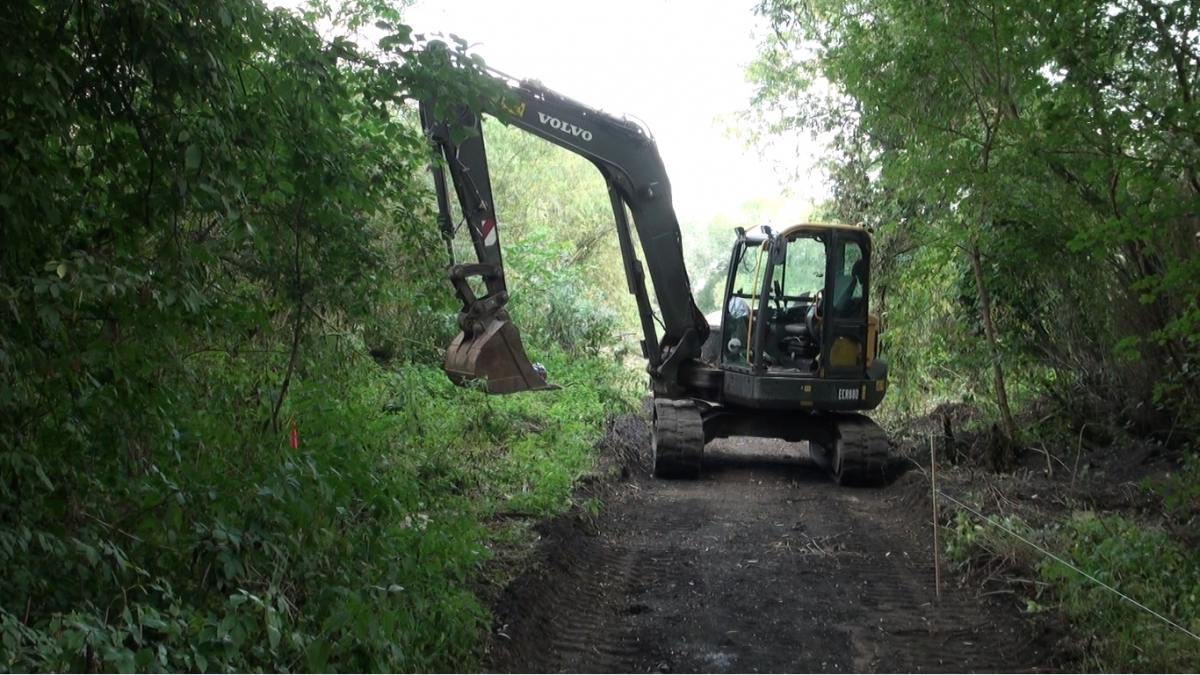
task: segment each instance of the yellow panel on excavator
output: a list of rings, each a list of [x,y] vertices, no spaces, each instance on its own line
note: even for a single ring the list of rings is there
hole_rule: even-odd
[[[834,366],[852,366],[861,365],[861,345],[856,341],[843,336],[835,339],[829,351],[829,363]]]
[[[473,380],[486,380],[488,392],[494,394],[502,394],[554,388],[533,367],[523,347],[518,330],[510,321],[493,318],[487,320],[482,330],[469,336],[461,331],[446,351],[444,369],[451,380],[460,385]]]

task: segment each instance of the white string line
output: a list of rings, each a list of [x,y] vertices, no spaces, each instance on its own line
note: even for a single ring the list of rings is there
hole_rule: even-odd
[[[1070,569],[1078,573],[1128,602],[1152,615],[1196,640],[1200,642],[1200,636],[1194,633],[1181,625],[1157,612],[1068,562],[1051,552],[1032,542],[1009,528],[943,492],[938,489],[937,494],[972,513],[993,526],[1006,532]]]

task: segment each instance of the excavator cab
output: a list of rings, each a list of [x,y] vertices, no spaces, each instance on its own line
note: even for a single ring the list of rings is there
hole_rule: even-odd
[[[763,226],[739,231],[732,253],[720,325],[710,326],[722,344],[717,365],[724,373],[721,398],[732,403],[754,407],[862,410],[877,407],[886,388],[886,364],[877,358],[879,320],[868,312],[870,234],[861,228],[837,224],[803,223],[779,231]]]
[[[889,464],[887,434],[861,411],[873,410],[881,403],[887,388],[888,363],[878,356],[879,322],[869,311],[871,236],[862,228],[839,224],[803,223],[779,230],[764,226],[738,231],[732,251],[721,311],[709,315],[710,333],[700,361],[680,371],[695,393],[692,406],[655,402],[655,474],[662,477],[697,478],[705,444],[712,439],[733,436],[756,436],[808,443],[810,456],[843,484],[874,485],[886,480]],[[677,430],[693,427],[698,421],[704,431],[700,443]]]

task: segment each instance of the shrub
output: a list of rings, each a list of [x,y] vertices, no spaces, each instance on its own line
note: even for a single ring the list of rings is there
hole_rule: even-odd
[[[1070,561],[1088,574],[1196,633],[1200,633],[1200,563],[1161,529],[1134,522],[1119,516],[1080,511],[1067,520],[1058,538]],[[1085,577],[1049,559],[1041,567],[1044,577],[1053,583],[1068,617],[1086,634],[1099,666],[1106,671],[1177,672],[1193,670],[1200,658],[1196,640]]]

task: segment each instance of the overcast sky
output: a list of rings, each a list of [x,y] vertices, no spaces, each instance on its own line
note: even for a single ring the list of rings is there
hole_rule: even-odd
[[[519,79],[537,79],[551,89],[608,112],[635,116],[647,125],[657,140],[673,186],[676,210],[682,220],[706,221],[720,211],[734,211],[747,199],[779,196],[781,187],[770,167],[726,132],[726,123],[715,119],[747,107],[752,88],[744,80],[743,68],[756,54],[754,0],[608,0],[587,3],[569,0],[419,0],[403,14],[416,33],[453,33],[468,41],[490,66]],[[815,193],[810,187],[800,187],[801,197]]]

